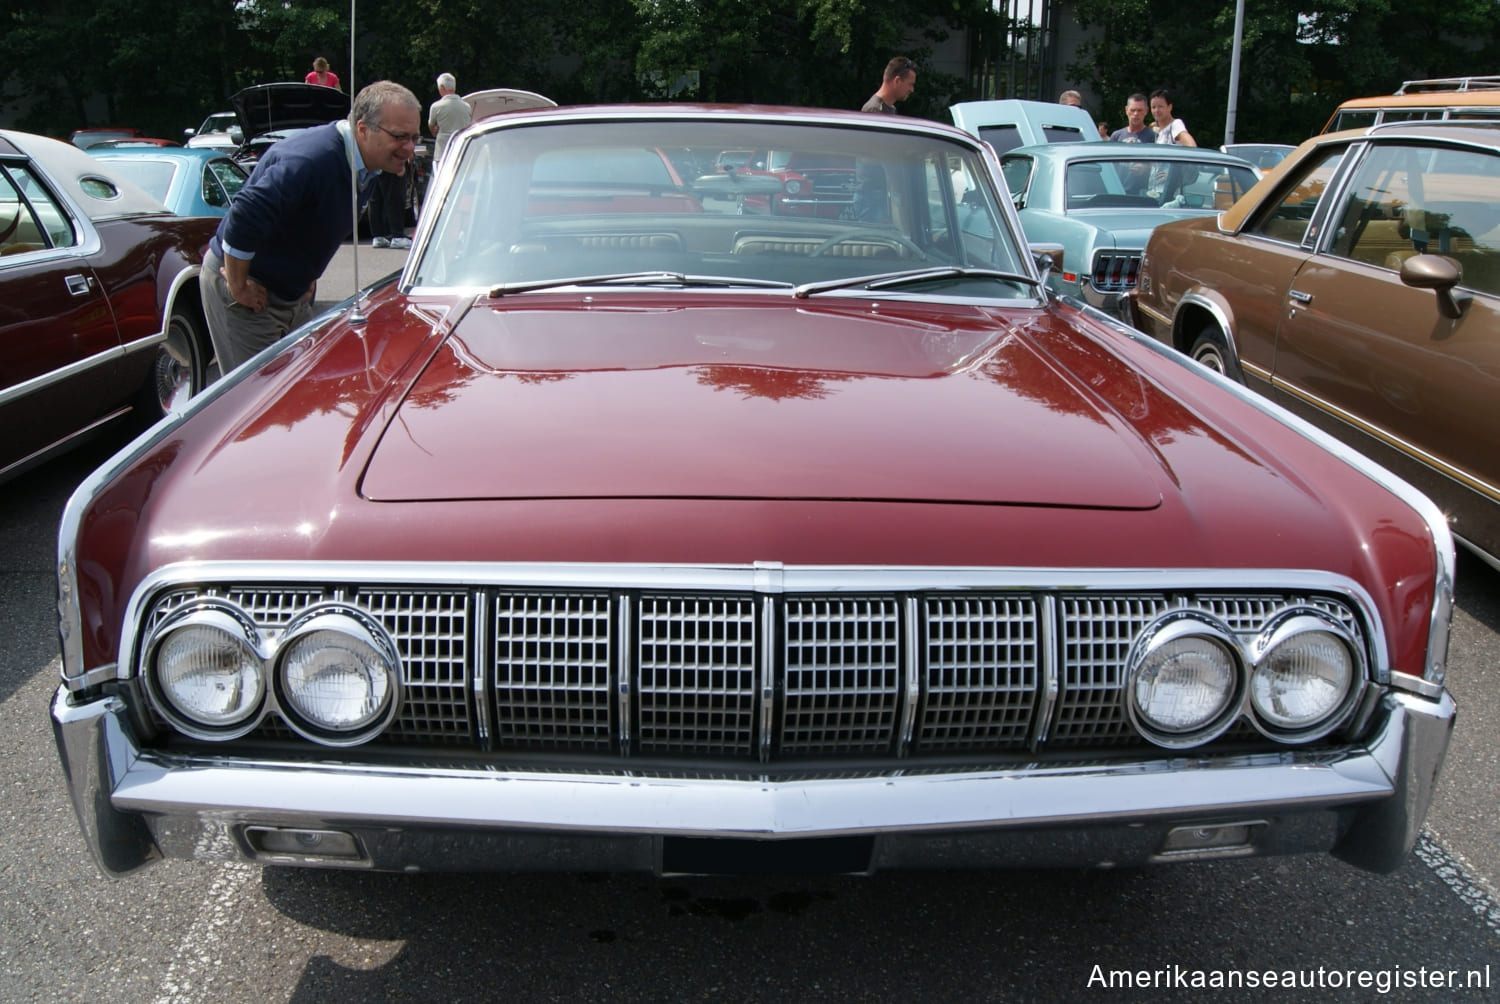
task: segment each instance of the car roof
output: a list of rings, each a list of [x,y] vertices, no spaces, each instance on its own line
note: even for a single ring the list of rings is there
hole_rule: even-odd
[[[1015,148],[1002,155],[1002,160],[1022,155],[1051,160],[1123,159],[1204,160],[1236,165],[1249,165],[1243,158],[1208,147],[1188,147],[1165,144],[1152,144],[1102,142],[1098,143],[1069,143],[1037,144]]]
[[[65,142],[33,134],[0,129],[0,138],[37,163],[52,183],[63,189],[63,194],[90,219],[97,221],[128,216],[169,213],[167,207],[138,186],[110,172],[101,158]],[[112,196],[101,196],[84,183],[91,179],[104,182],[115,192]]]
[[[168,148],[156,147],[116,147],[90,150],[90,155],[101,160],[127,159],[132,160],[176,161],[206,161],[214,159],[230,159],[228,153],[222,148],[200,147],[191,148],[187,147]]]

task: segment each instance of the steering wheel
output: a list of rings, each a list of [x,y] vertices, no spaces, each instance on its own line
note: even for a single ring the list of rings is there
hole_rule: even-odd
[[[833,234],[810,252],[810,258],[825,255],[832,248],[843,243],[858,240],[862,240],[869,243],[886,245],[905,250],[915,259],[923,261],[928,260],[928,255],[910,240],[902,235],[873,230],[866,228],[851,228]]]

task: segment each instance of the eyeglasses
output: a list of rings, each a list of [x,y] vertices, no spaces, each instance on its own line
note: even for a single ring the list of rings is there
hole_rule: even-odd
[[[411,133],[397,132],[380,125],[374,127],[388,135],[400,144],[410,143],[414,145],[420,141],[420,133]]]
[[[897,69],[897,73],[903,73],[909,70],[915,71],[919,69],[916,62],[909,58],[905,58]]]

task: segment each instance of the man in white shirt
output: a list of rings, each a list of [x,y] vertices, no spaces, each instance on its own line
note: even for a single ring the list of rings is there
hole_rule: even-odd
[[[452,135],[470,124],[472,115],[470,108],[456,93],[456,79],[452,73],[444,72],[435,80],[441,97],[430,106],[428,126],[435,138],[433,163],[435,167],[441,161],[448,142]]]

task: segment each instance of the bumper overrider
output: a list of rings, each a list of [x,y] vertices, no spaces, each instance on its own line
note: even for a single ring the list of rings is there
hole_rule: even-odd
[[[1366,742],[1336,749],[954,769],[872,772],[854,776],[683,776],[639,770],[468,769],[274,761],[156,752],[136,743],[123,701],[110,695],[80,701],[59,687],[51,711],[71,797],[91,851],[106,874],[122,875],[162,857],[395,870],[599,870],[668,873],[775,871],[867,872],[887,868],[1109,867],[1225,856],[1327,851],[1368,870],[1389,871],[1400,865],[1416,842],[1448,744],[1455,712],[1450,696],[1387,691]]]

